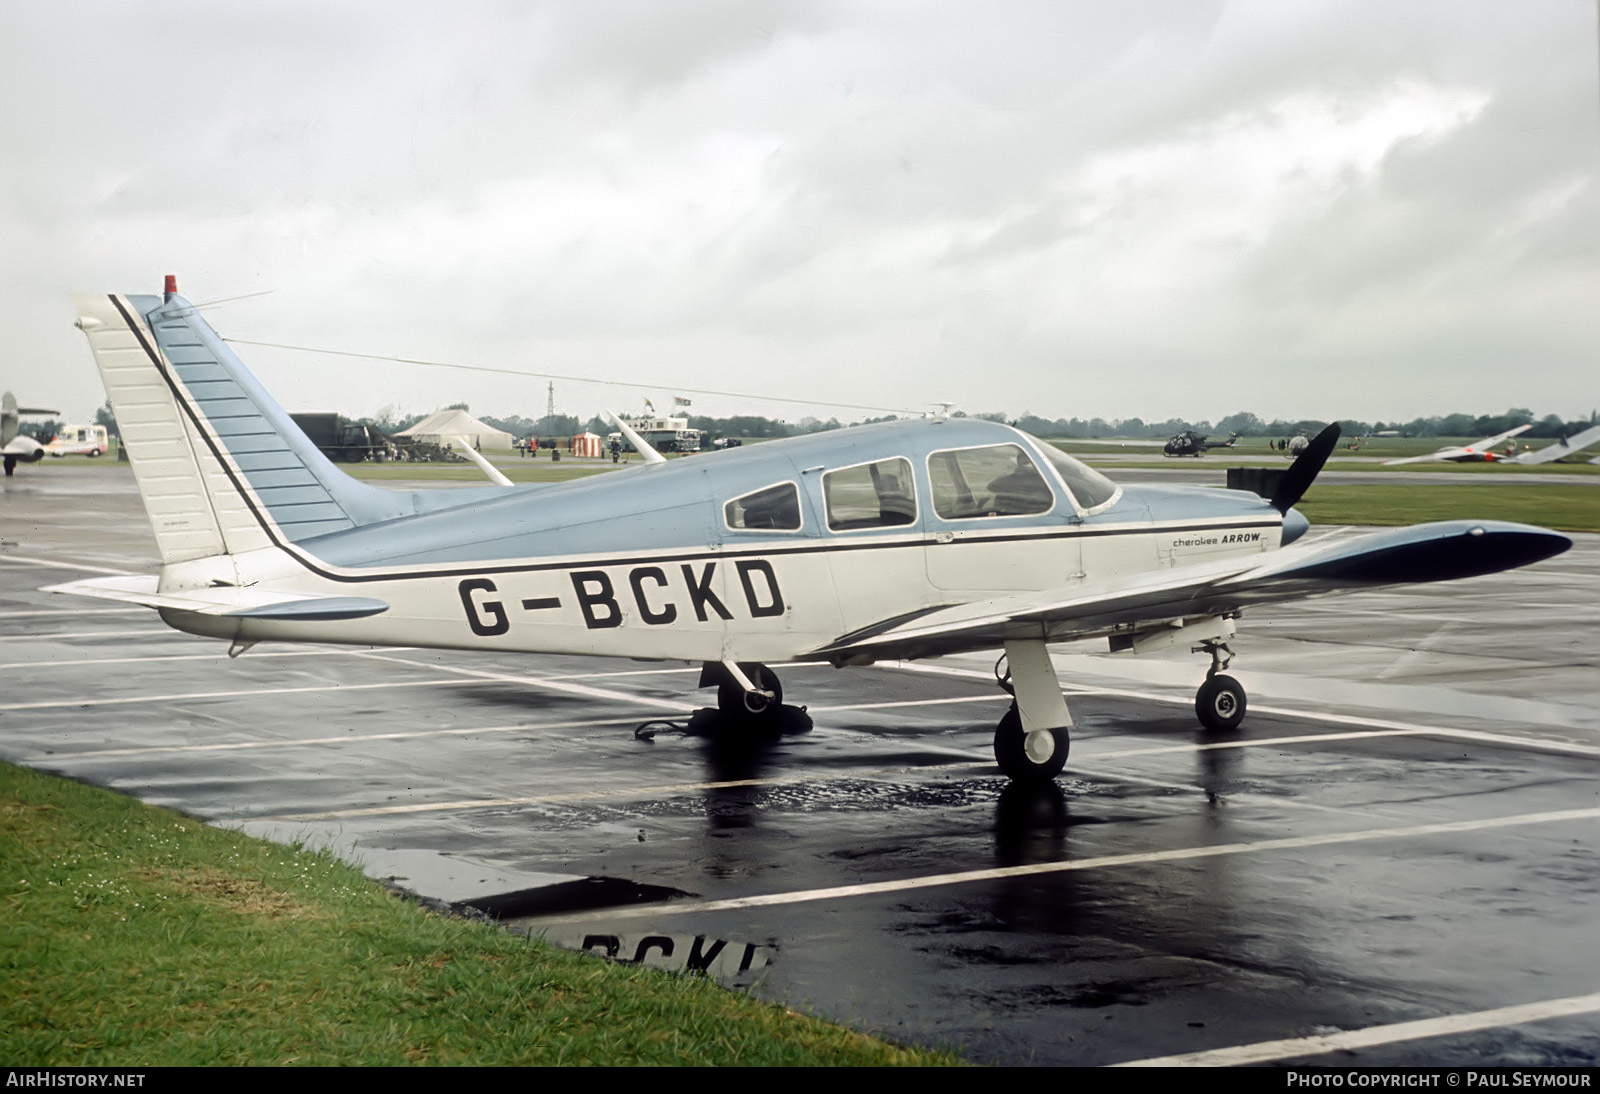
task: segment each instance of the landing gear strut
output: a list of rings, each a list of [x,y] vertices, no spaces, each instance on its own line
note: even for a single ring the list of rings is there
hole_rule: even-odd
[[[702,671],[701,686],[718,685],[718,711],[727,716],[744,719],[769,717],[777,713],[782,703],[782,687],[777,675],[762,663],[706,663]]]
[[[1221,732],[1233,731],[1241,724],[1247,705],[1246,693],[1239,681],[1221,672],[1231,664],[1233,653],[1225,642],[1209,641],[1202,643],[1201,648],[1211,653],[1212,661],[1205,680],[1197,691],[1195,707],[1198,719],[1206,729]]]
[[[1016,699],[997,725],[994,738],[994,753],[1001,772],[1016,783],[1047,783],[1063,770],[1068,756],[1072,722],[1043,639],[1008,639],[1005,644],[1008,672],[996,676],[1001,688],[1013,694]]]

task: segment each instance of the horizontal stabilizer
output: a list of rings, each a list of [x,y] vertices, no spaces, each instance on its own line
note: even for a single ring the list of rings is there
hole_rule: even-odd
[[[159,592],[157,576],[140,574],[91,579],[46,587],[43,591],[127,602],[154,608],[233,618],[308,621],[357,619],[379,614],[387,610],[389,604],[375,599],[228,586]]]

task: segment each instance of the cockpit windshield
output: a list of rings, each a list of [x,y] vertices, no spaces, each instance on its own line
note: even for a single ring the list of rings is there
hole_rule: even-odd
[[[1094,510],[1112,501],[1118,489],[1118,484],[1052,445],[1037,438],[1030,438],[1064,480],[1080,507],[1085,510]]]

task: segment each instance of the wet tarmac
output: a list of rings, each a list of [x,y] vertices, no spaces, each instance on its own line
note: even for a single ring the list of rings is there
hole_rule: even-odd
[[[990,758],[992,725],[1006,707],[984,656],[862,669],[780,668],[791,711],[785,733],[728,744],[686,666],[415,650],[260,646],[231,661],[221,645],[168,630],[148,611],[42,594],[37,587],[100,569],[153,569],[154,548],[126,467],[76,465],[24,467],[0,488],[0,757],[127,792],[259,835],[328,844],[430,900],[474,906],[567,946],[669,968],[701,969],[731,985],[898,1040],[955,1046],[979,1062],[1089,1065],[1183,1058],[1202,1063],[1569,1064],[1600,1062],[1600,673],[1600,536],[1578,536],[1574,551],[1519,573],[1253,611],[1242,625],[1233,672],[1250,690],[1251,710],[1240,732],[1220,737],[1197,729],[1191,705],[1202,657],[1114,658],[1069,645],[1056,657],[1077,724],[1068,774],[1046,792],[1008,790]]]

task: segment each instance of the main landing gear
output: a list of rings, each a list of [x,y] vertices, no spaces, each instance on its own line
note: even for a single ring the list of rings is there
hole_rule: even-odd
[[[1054,779],[1064,768],[1069,751],[1072,722],[1043,639],[1006,639],[1004,659],[1010,669],[1003,676],[996,665],[998,685],[1016,698],[997,726],[994,738],[994,755],[1003,774],[1017,783],[1042,783]]]
[[[1006,639],[1004,657],[996,666],[997,683],[1016,698],[995,729],[994,755],[1002,773],[1016,783],[1043,783],[1055,778],[1064,768],[1068,755],[1072,722],[1043,639]],[[1234,656],[1226,640],[1233,635],[1232,620],[1207,622],[1200,638],[1192,631],[1183,638],[1211,655],[1212,663],[1196,695],[1195,710],[1202,727],[1215,732],[1229,732],[1237,729],[1246,714],[1247,696],[1240,682],[1224,673]],[[1001,663],[1010,667],[1002,673]]]
[[[760,719],[774,717],[781,707],[783,692],[778,676],[763,664],[726,662],[703,664],[699,687],[718,687],[718,708],[723,715],[744,719]]]

